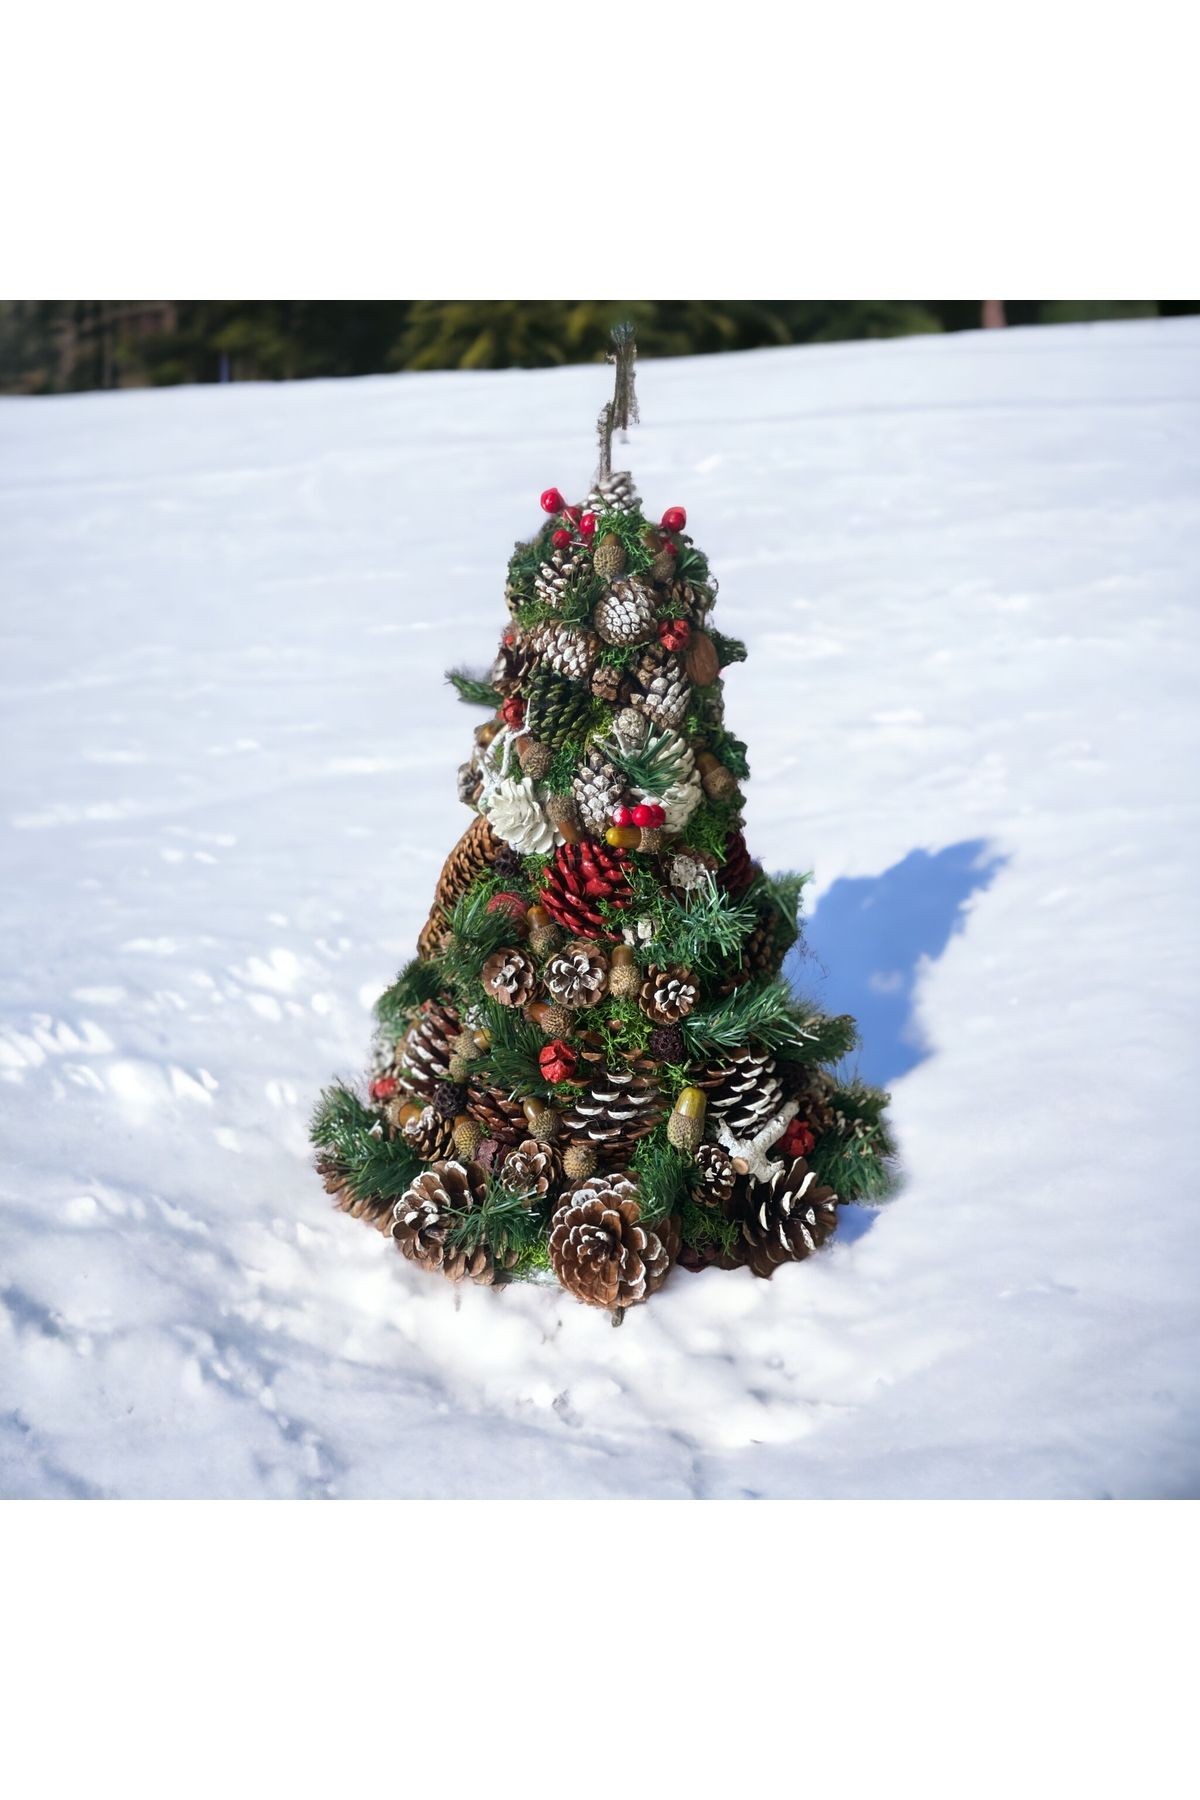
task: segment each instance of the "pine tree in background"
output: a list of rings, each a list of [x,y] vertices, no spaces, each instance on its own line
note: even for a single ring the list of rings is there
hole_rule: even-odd
[[[632,332],[615,332],[616,393],[600,417],[601,466],[587,501],[569,505],[554,487],[541,495],[545,524],[510,560],[505,592],[510,619],[487,677],[450,676],[463,699],[487,709],[457,783],[473,819],[446,860],[415,957],[377,1004],[378,1038],[364,1095],[340,1084],[324,1093],[312,1126],[319,1171],[339,1207],[378,1226],[414,1264],[482,1284],[541,1274],[616,1316],[658,1290],[674,1268],[747,1267],[762,1277],[817,1250],[835,1231],[839,1203],[883,1197],[891,1178],[885,1095],[835,1071],[855,1046],[855,1023],[798,1002],[779,973],[795,939],[803,876],[769,877],[752,858],[741,830],[747,747],[725,728],[721,671],[746,653],[710,622],[717,587],[677,505],[648,520],[627,473],[611,471],[612,436],[635,419]]]

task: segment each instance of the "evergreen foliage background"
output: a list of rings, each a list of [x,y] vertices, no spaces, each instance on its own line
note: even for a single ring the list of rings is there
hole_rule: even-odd
[[[981,302],[969,300],[359,301],[248,301],[0,300],[0,392],[47,393],[128,386],[361,375],[405,369],[539,367],[601,358],[613,322],[633,318],[643,356],[665,356],[975,328],[981,321]],[[1009,324],[1151,316],[1200,310],[1196,301],[1058,301],[1006,301]]]

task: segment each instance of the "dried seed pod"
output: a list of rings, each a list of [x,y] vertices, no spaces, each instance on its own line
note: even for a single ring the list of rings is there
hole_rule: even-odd
[[[539,781],[545,778],[553,761],[553,753],[547,745],[527,735],[524,735],[516,740],[516,751],[523,773],[532,780]]]
[[[597,544],[593,556],[593,566],[597,575],[607,582],[615,581],[625,570],[627,559],[625,549],[619,538],[610,533],[602,537]]]
[[[688,1087],[682,1090],[677,1097],[667,1123],[668,1142],[685,1153],[694,1154],[703,1139],[706,1107],[706,1096],[700,1088]]]
[[[597,1153],[591,1145],[575,1143],[568,1146],[563,1155],[563,1172],[565,1177],[575,1182],[585,1181],[594,1171],[597,1165]]]

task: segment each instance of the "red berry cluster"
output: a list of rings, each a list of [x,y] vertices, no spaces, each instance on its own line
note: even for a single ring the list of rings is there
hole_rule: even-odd
[[[632,807],[621,805],[614,809],[611,816],[613,824],[619,827],[635,826],[646,829],[661,828],[665,823],[665,812],[661,805],[654,803],[640,803]]]
[[[575,1050],[562,1039],[554,1039],[540,1050],[538,1059],[540,1072],[546,1081],[556,1083],[570,1080],[575,1072],[578,1060]]]

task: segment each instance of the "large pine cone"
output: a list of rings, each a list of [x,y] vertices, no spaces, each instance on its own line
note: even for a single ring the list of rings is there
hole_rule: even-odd
[[[708,1089],[708,1114],[710,1122],[726,1124],[737,1140],[749,1139],[778,1112],[783,1102],[783,1084],[773,1056],[766,1050],[750,1045],[743,1045],[727,1053],[695,1077],[695,1085]]]
[[[536,984],[536,968],[531,958],[519,949],[507,948],[496,951],[484,962],[481,972],[482,985],[490,997],[502,1006],[522,1007],[530,1000]]]
[[[600,640],[593,631],[552,621],[536,627],[528,636],[528,644],[549,668],[577,683],[585,683],[596,663],[600,649]]]
[[[593,622],[600,637],[609,645],[644,644],[656,634],[656,598],[652,587],[635,577],[616,581],[595,607]]]
[[[692,689],[679,657],[656,646],[644,654],[633,671],[629,704],[636,709],[644,711],[657,724],[673,730],[680,726],[687,714]]]
[[[618,1160],[627,1155],[635,1143],[654,1129],[661,1119],[663,1110],[662,1096],[648,1064],[628,1064],[587,1075],[587,1088],[563,1114],[563,1129],[575,1142],[592,1146],[608,1161]]]
[[[602,900],[619,909],[628,908],[633,897],[626,871],[629,859],[624,851],[611,849],[591,839],[560,846],[545,871],[539,901],[552,918],[575,936],[587,938],[612,938],[616,936],[597,908],[596,902]]]
[[[769,1278],[781,1263],[802,1260],[832,1237],[837,1224],[837,1196],[832,1188],[820,1183],[815,1171],[801,1158],[788,1165],[781,1164],[769,1183],[752,1183],[748,1189],[739,1220],[748,1264],[759,1277]]]
[[[556,1002],[568,1008],[584,1007],[596,1004],[603,994],[608,981],[608,963],[603,953],[588,943],[569,944],[552,956],[544,968],[543,977],[546,988]]]
[[[626,779],[601,752],[593,750],[588,753],[586,762],[573,778],[572,791],[584,831],[596,837],[602,837],[610,823],[613,810],[621,802],[626,790]]]
[[[400,1049],[398,1072],[399,1090],[403,1096],[431,1100],[438,1084],[449,1079],[449,1063],[454,1054],[453,1043],[462,1030],[461,1021],[453,1008],[436,1001],[425,1002],[408,1031]]]
[[[557,749],[588,713],[591,706],[587,689],[566,675],[548,667],[541,667],[531,676],[526,691],[526,728],[531,736],[551,750]]]
[[[503,1144],[514,1145],[524,1140],[530,1132],[521,1101],[509,1092],[480,1080],[470,1082],[465,1110],[482,1126],[487,1136]]]
[[[761,868],[751,857],[743,833],[738,829],[729,834],[724,845],[723,858],[717,877],[718,885],[735,898],[747,891],[754,881],[762,872]]]
[[[418,954],[426,960],[439,949],[449,934],[448,915],[457,901],[472,885],[478,876],[492,866],[495,856],[503,846],[485,816],[479,815],[474,818],[448,856],[440,874],[430,915],[418,938]]]
[[[652,966],[648,971],[641,990],[640,1003],[642,1011],[659,1025],[675,1024],[692,1011],[699,997],[699,992],[695,979],[690,970],[679,968],[660,969]]]
[[[470,1251],[449,1241],[455,1223],[482,1203],[488,1185],[485,1171],[476,1162],[441,1161],[417,1177],[394,1207],[391,1233],[405,1258],[455,1281],[468,1278],[483,1286],[493,1283],[499,1267],[511,1267],[516,1258],[511,1254],[498,1260],[489,1246],[480,1242]]]
[[[678,1232],[673,1218],[651,1229],[640,1224],[641,1209],[636,1185],[624,1176],[595,1176],[575,1187],[552,1217],[549,1242],[550,1263],[564,1288],[586,1304],[609,1309],[642,1303],[664,1284],[678,1246]]]

